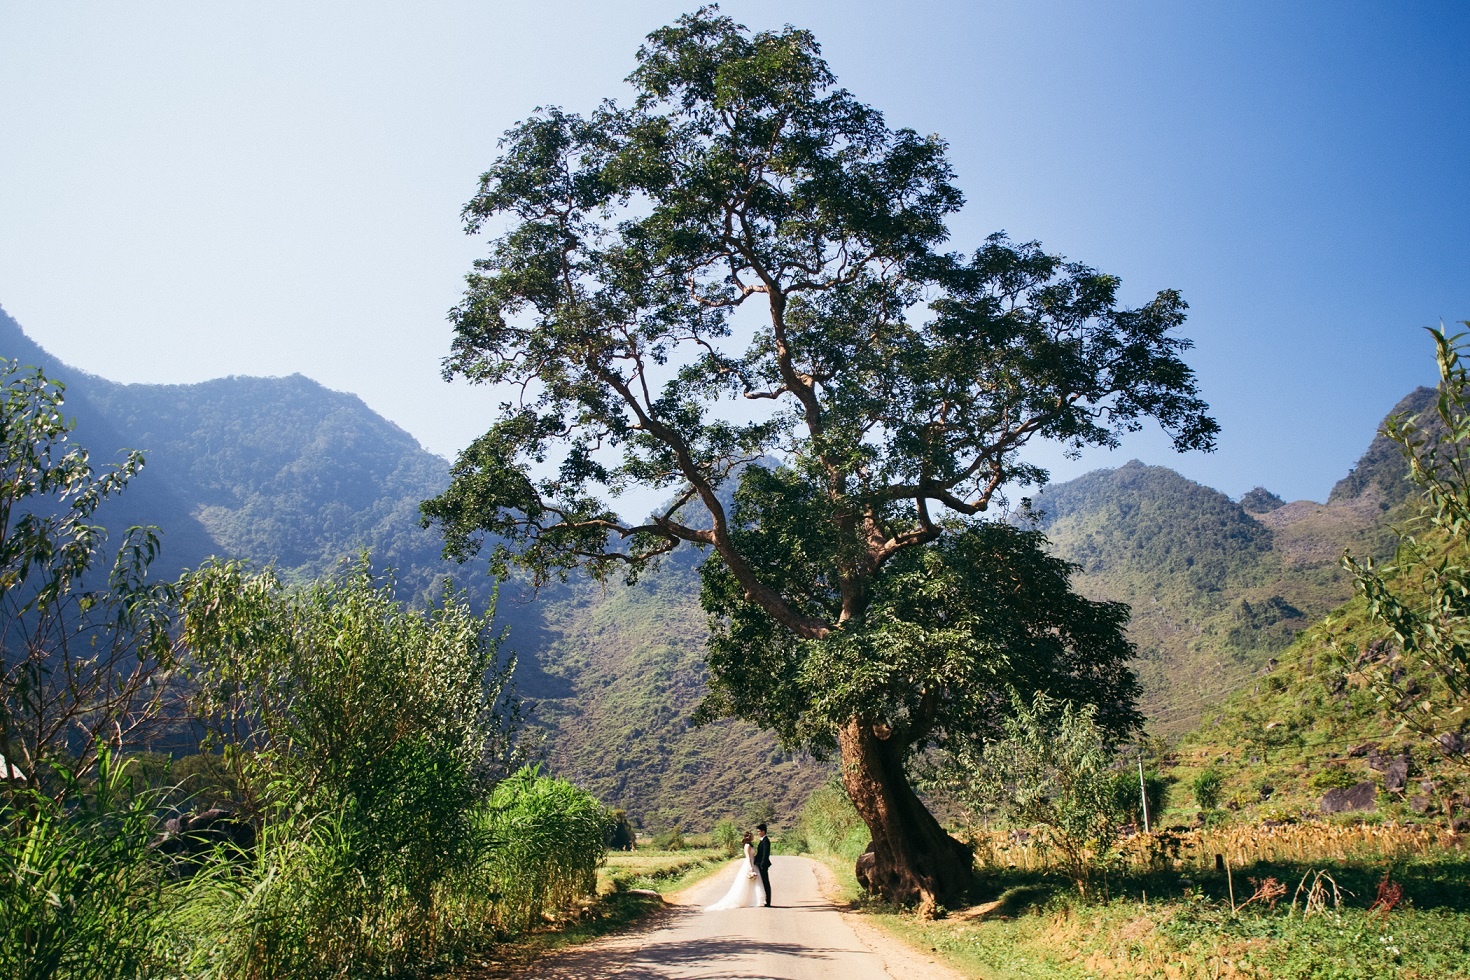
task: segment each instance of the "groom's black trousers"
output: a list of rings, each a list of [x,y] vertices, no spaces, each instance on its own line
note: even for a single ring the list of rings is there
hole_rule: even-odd
[[[768,907],[771,903],[771,888],[769,876],[769,867],[759,867],[759,873],[765,896],[765,903]]]

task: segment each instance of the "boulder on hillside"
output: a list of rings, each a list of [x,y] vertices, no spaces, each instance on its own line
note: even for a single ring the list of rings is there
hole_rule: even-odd
[[[1384,787],[1391,792],[1402,792],[1406,788],[1409,772],[1409,760],[1407,756],[1400,755],[1390,763],[1384,771]]]
[[[1462,755],[1467,752],[1467,740],[1461,732],[1454,731],[1440,733],[1436,740],[1441,753],[1447,756]]]
[[[1367,756],[1366,761],[1369,768],[1380,772],[1387,772],[1389,768],[1402,760],[1407,764],[1408,756],[1402,748],[1392,754],[1385,753],[1376,749],[1370,751]]]
[[[1379,662],[1388,658],[1397,651],[1384,639],[1375,639],[1366,644],[1355,659],[1354,666],[1360,668],[1366,665]]]
[[[1328,814],[1357,811],[1372,811],[1376,809],[1377,785],[1371,781],[1364,781],[1349,787],[1329,790],[1323,797],[1319,805],[1321,811]]]

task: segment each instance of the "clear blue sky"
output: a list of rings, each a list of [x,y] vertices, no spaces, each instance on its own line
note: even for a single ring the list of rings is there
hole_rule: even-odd
[[[1435,379],[1424,326],[1470,318],[1470,3],[858,2],[724,3],[723,10],[757,29],[789,22],[814,30],[842,84],[886,113],[890,124],[945,136],[969,205],[952,227],[962,250],[998,228],[1123,277],[1129,302],[1175,286],[1191,304],[1192,361],[1225,432],[1215,455],[1176,457],[1156,434],[1054,469],[1057,479],[1138,456],[1237,495],[1260,483],[1290,499],[1322,499],[1361,452],[1381,416],[1412,387]],[[0,8],[0,301],[40,344],[74,365],[119,381],[190,382],[227,374],[302,374],[356,394],[440,454],[451,455],[484,429],[494,395],[440,382],[437,368],[450,340],[445,317],[481,244],[462,235],[457,216],[504,129],[542,103],[583,110],[619,94],[641,37],[692,7],[690,3],[138,3],[8,4]]]

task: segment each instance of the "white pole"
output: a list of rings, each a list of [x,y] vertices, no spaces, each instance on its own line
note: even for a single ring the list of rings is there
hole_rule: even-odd
[[[1145,833],[1151,833],[1145,782],[1141,752],[1138,757],[1138,766],[1143,815],[1145,826]]]

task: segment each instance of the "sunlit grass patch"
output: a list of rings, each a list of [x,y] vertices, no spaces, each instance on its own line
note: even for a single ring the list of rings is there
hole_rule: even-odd
[[[1385,861],[1251,864],[1233,868],[1231,875],[1198,868],[1111,875],[1106,898],[1082,902],[1064,877],[1046,872],[1009,870],[981,875],[976,889],[990,900],[934,922],[876,907],[864,908],[874,921],[913,945],[934,951],[962,973],[990,978],[1050,977],[1267,978],[1470,978],[1470,866],[1454,852],[1396,863]],[[1374,906],[1385,882],[1399,897],[1387,911]],[[1318,880],[1328,882],[1311,902],[1307,893]],[[1270,896],[1264,901],[1247,902],[1258,891]],[[1262,887],[1269,878],[1282,887]]]
[[[609,852],[598,876],[598,894],[637,889],[645,889],[667,894],[679,891],[716,872],[730,860],[721,848],[709,847],[671,851],[643,848],[630,852]]]

